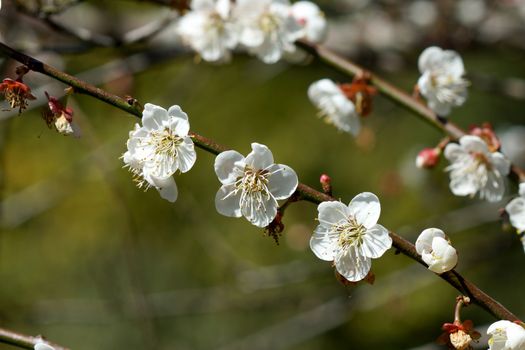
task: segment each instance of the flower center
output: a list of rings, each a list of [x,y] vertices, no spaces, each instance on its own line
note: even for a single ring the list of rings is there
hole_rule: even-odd
[[[261,30],[266,33],[271,33],[277,31],[277,30],[279,26],[279,21],[277,17],[268,12],[266,12],[261,16],[259,22]]]
[[[223,19],[219,13],[215,11],[214,11],[210,13],[208,22],[206,27],[208,31],[215,31],[219,34],[223,33],[225,28]]]
[[[235,194],[241,191],[240,203],[247,204],[255,210],[266,210],[265,203],[268,200],[273,197],[268,188],[269,178],[271,174],[268,170],[264,169],[255,170],[250,166],[246,164],[244,171],[244,175],[236,180],[234,191],[228,195]]]
[[[354,217],[348,217],[347,221],[343,221],[338,223],[334,225],[332,229],[339,234],[338,243],[340,247],[344,249],[353,246],[360,246],[363,242],[363,238],[366,233],[366,227],[358,223]]]
[[[161,131],[151,131],[151,143],[154,147],[154,151],[156,155],[160,155],[172,158],[176,158],[178,154],[177,149],[179,145],[183,142],[183,138],[173,133],[173,132],[170,128],[166,127]]]
[[[431,78],[431,84],[436,90],[436,96],[439,101],[443,103],[455,103],[462,98],[462,94],[465,89],[469,84],[467,80],[461,77],[456,77],[449,74],[445,75],[438,71],[432,73]]]

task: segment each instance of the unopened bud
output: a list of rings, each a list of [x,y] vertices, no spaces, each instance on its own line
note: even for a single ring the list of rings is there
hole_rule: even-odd
[[[426,148],[419,152],[419,153],[416,159],[416,166],[419,168],[425,168],[429,169],[434,167],[439,163],[440,157],[441,152],[439,148]]]
[[[324,193],[330,195],[332,194],[332,190],[331,179],[327,174],[322,174],[320,177],[320,182]]]

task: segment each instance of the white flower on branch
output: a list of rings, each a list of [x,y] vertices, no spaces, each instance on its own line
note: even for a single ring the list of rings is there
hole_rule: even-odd
[[[205,61],[225,61],[230,59],[231,55],[230,51],[237,45],[238,39],[238,35],[236,27],[229,19],[231,8],[230,0],[192,0],[191,5],[192,10],[183,16],[180,20],[178,26],[178,33],[186,44],[190,45]]]
[[[237,0],[237,6],[235,12],[235,18],[240,30],[239,39],[240,43],[247,47],[250,52],[254,54],[264,62],[269,64],[277,62],[282,56],[284,52],[293,52],[295,49],[294,42],[303,36],[303,29],[298,23],[292,15],[290,5],[288,0]]]
[[[442,230],[435,228],[429,228],[422,231],[415,243],[417,253],[421,255],[424,262],[428,265],[428,269],[436,273],[443,273],[451,270],[456,266],[458,259],[457,252],[450,244],[446,236]]]
[[[256,143],[251,143],[252,151],[245,157],[233,150],[223,152],[218,155],[215,161],[215,171],[222,185],[216,194],[215,203],[217,211],[221,214],[230,217],[239,217],[243,216],[254,225],[260,227],[267,227],[276,216],[278,205],[277,200],[283,200],[289,198],[296,190],[298,183],[298,179],[294,170],[287,165],[275,164],[272,153],[267,146]]]
[[[325,40],[327,33],[327,21],[325,15],[315,3],[308,1],[296,1],[291,7],[291,13],[297,22],[303,29],[304,32],[303,37],[309,41],[316,43],[320,43]]]
[[[367,276],[371,267],[371,259],[380,257],[392,246],[392,241],[386,228],[377,223],[380,215],[380,202],[376,195],[368,192],[358,194],[352,199],[348,206],[338,201],[321,202],[318,207],[318,224],[310,241],[310,246],[315,255],[319,258],[326,261],[334,261],[336,270],[346,279],[353,282],[361,280]]]
[[[463,76],[465,71],[462,59],[457,52],[450,50],[443,50],[438,47],[429,47],[423,51],[418,60],[418,65],[421,75],[417,83],[420,93],[427,99],[429,108],[441,116],[447,116],[450,112],[452,107],[461,105],[466,101],[468,82]]]
[[[508,203],[505,208],[506,212],[508,213],[511,225],[517,229],[518,233],[521,233],[525,231],[525,182],[521,182],[519,186],[519,197],[515,198]]]
[[[308,90],[308,95],[311,101],[320,111],[319,115],[328,123],[333,125],[341,131],[353,134],[355,136],[360,132],[360,121],[354,104],[332,80],[328,79],[322,79],[311,84]]]
[[[525,329],[518,324],[505,320],[500,320],[490,325],[486,333],[491,337],[488,342],[489,346],[489,350],[525,350]]]
[[[451,163],[446,169],[450,174],[450,188],[453,193],[458,196],[473,196],[479,192],[480,197],[491,202],[499,201],[503,197],[505,190],[505,176],[509,174],[511,162],[500,152],[490,152],[486,142],[478,136],[467,135],[460,138],[459,144],[454,143],[450,143],[445,147],[444,155]]]
[[[139,187],[155,187],[164,199],[173,202],[177,199],[178,192],[173,176],[176,171],[184,173],[190,170],[196,161],[196,155],[193,142],[188,135],[189,129],[188,116],[176,105],[170,107],[168,111],[161,107],[147,103],[144,107],[142,118],[142,127],[136,124],[135,129],[131,131],[127,143],[128,150],[124,153],[123,158],[125,165],[132,172]]]

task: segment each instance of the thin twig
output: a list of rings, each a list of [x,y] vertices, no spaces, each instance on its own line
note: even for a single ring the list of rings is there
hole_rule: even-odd
[[[32,70],[50,76],[71,86],[79,93],[85,93],[125,111],[137,117],[142,117],[141,109],[137,103],[129,104],[125,99],[107,92],[84,82],[66,73],[60,71],[33,58],[17,51],[0,42],[0,52],[26,65]],[[515,321],[520,320],[503,306],[476,286],[476,285],[462,277],[459,273],[453,270],[440,275],[447,282],[463,294],[469,297],[473,303],[478,305],[497,318]],[[393,245],[399,252],[420,263],[426,266],[417,252],[413,244],[395,233],[390,232],[393,241]],[[304,184],[299,184],[296,195],[301,199],[317,204],[326,201],[337,200]],[[211,153],[218,154],[228,149],[201,135],[192,132],[190,135],[198,147]]]
[[[0,343],[4,343],[12,345],[20,348],[29,349],[33,349],[36,344],[43,341],[41,336],[30,336],[18,333],[5,329],[0,328]],[[53,343],[45,342],[57,350],[67,350],[69,349]]]

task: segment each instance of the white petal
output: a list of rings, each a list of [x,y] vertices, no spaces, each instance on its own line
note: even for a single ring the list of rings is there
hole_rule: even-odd
[[[485,141],[483,141],[480,137],[472,135],[466,135],[462,137],[461,137],[459,141],[460,145],[468,152],[478,152],[483,154],[487,154],[489,152],[488,147]]]
[[[438,116],[442,116],[442,117],[450,115],[452,104],[447,102],[442,102],[438,100],[432,96],[424,96],[428,98],[428,107],[435,112]]]
[[[366,277],[371,267],[371,259],[366,257],[356,255],[355,249],[340,250],[335,258],[335,262],[336,270],[344,277],[349,281],[356,282],[361,280]]]
[[[351,201],[349,205],[349,211],[352,216],[354,216],[358,223],[362,224],[367,228],[371,228],[376,225],[379,218],[381,209],[380,204],[378,197],[374,194],[370,192],[363,192],[354,197]]]
[[[318,205],[318,220],[322,226],[323,225],[328,228],[337,223],[341,221],[346,221],[348,219],[349,211],[347,206],[342,203],[338,201],[325,201]]]
[[[467,154],[463,148],[458,144],[454,143],[448,143],[444,151],[444,155],[447,159],[448,160],[453,163],[459,160]]]
[[[34,350],[55,350],[55,348],[45,343],[41,342],[38,343],[34,345]]]
[[[434,237],[432,244],[432,261],[428,262],[424,259],[429,266],[428,269],[436,273],[441,273],[452,270],[456,266],[458,259],[456,251],[448,242],[447,240],[441,237]]]
[[[278,200],[286,199],[290,197],[295,191],[298,185],[298,179],[297,175],[293,169],[286,165],[280,164],[276,164],[268,168],[268,171],[274,174],[269,177],[268,188],[271,194]]]
[[[241,34],[239,38],[239,41],[244,45],[248,47],[257,47],[263,44],[264,40],[264,33],[260,30],[258,28],[250,27],[245,27],[241,32]]]
[[[455,177],[453,171],[451,174],[450,188],[453,194],[460,196],[474,195],[478,190],[477,184],[471,176],[467,176],[460,174]]]
[[[252,151],[247,156],[245,160],[246,164],[250,165],[255,169],[264,169],[275,163],[274,161],[272,153],[267,146],[257,143],[251,143]]]
[[[223,185],[218,191],[215,198],[215,202],[216,210],[221,214],[225,216],[232,217],[240,217],[242,216],[240,208],[240,193],[234,194],[231,192],[235,189],[233,185]]]
[[[505,208],[505,209],[509,216],[510,222],[519,232],[525,231],[525,198],[521,197],[518,197],[509,202]]]
[[[165,178],[159,178],[154,176],[150,176],[151,184],[159,191],[160,197],[167,200],[170,202],[175,202],[178,196],[178,190],[175,181],[172,176]]]
[[[505,192],[505,177],[501,176],[498,171],[494,169],[493,171],[487,171],[487,181],[484,187],[480,189],[480,197],[485,199],[490,202],[496,202],[502,199]]]
[[[432,250],[432,242],[435,237],[447,238],[442,230],[435,228],[428,228],[421,232],[416,241],[415,245],[417,253],[421,255],[424,251],[429,252]]]
[[[239,176],[243,176],[240,167],[235,163],[240,164],[244,162],[244,156],[237,152],[238,151],[230,150],[221,153],[216,157],[214,165],[215,171],[218,177],[219,181],[223,184],[230,184],[234,183]]]
[[[313,252],[319,259],[327,261],[333,261],[336,255],[339,248],[338,241],[338,234],[328,231],[324,225],[318,225],[313,234],[310,240],[310,247]]]
[[[185,137],[182,144],[177,147],[178,156],[177,154],[178,169],[183,173],[189,171],[193,166],[196,160],[196,153],[194,149],[194,144],[190,137]]]
[[[362,254],[367,257],[372,258],[378,258],[383,255],[386,251],[391,248],[392,244],[392,240],[387,229],[381,225],[377,224],[369,229],[367,231],[363,239],[363,243],[360,248]]]
[[[144,127],[148,130],[157,129],[164,124],[163,122],[168,120],[168,112],[163,108],[154,104],[146,103],[144,106],[142,117],[142,123]]]
[[[241,212],[244,217],[254,225],[262,228],[268,226],[272,222],[275,217],[277,213],[277,209],[278,205],[277,201],[272,197],[263,199],[262,204],[258,201],[254,200],[249,195],[245,201],[241,201]]]
[[[520,196],[525,197],[525,182],[523,182],[519,184],[519,194]]]
[[[509,174],[510,170],[511,164],[510,160],[505,157],[502,153],[498,152],[494,152],[489,154],[489,159],[492,166],[495,167],[502,176],[506,176]]]
[[[188,117],[186,113],[182,111],[182,109],[177,105],[169,107],[168,114],[171,119],[170,122],[170,128],[175,131],[176,134],[180,136],[187,136],[189,131],[190,126],[188,121]]]
[[[425,49],[420,55],[418,61],[418,66],[419,70],[422,74],[426,71],[434,69],[438,65],[442,58],[443,51],[441,48],[434,46]]]

